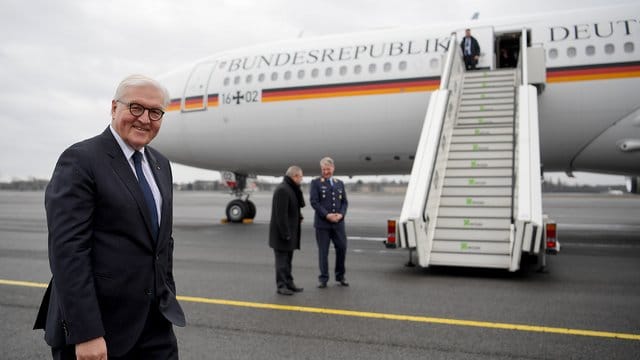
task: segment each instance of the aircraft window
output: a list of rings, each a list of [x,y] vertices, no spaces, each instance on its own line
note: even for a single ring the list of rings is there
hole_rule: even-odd
[[[376,71],[376,65],[377,64],[373,63],[371,64],[370,64],[368,69],[369,71],[369,73],[375,73]]]
[[[240,82],[240,76],[235,76],[234,79],[234,84],[239,84]]]
[[[265,79],[265,75],[264,73],[260,73],[258,77],[258,81],[261,82],[263,82]]]
[[[250,83],[252,82],[253,78],[254,77],[250,74],[248,74],[245,79],[245,83],[249,84]]]
[[[624,45],[624,51],[627,53],[632,53],[634,50],[634,43],[630,42],[626,42]]]
[[[398,66],[401,71],[405,71],[407,68],[407,62],[403,60],[403,61],[400,62]]]
[[[290,80],[291,78],[291,71],[287,70],[284,74],[284,79],[286,80]]]
[[[590,45],[586,47],[586,51],[585,51],[587,55],[592,56],[595,54],[595,47],[592,45]]]
[[[383,71],[385,72],[389,72],[391,69],[391,63],[387,62],[385,63],[384,63],[383,67]]]
[[[339,70],[340,75],[343,76],[347,74],[347,66],[341,66]]]
[[[434,69],[438,68],[439,64],[439,60],[436,58],[434,58],[430,60],[430,67]]]
[[[333,70],[333,68],[329,67],[325,69],[325,76],[329,77],[332,76]]]
[[[553,48],[554,49],[550,49],[548,53],[548,57],[551,59],[556,59],[558,57],[558,53],[557,49]]]
[[[223,86],[228,86],[230,84],[230,80],[227,76],[224,80],[223,84],[225,85]]]
[[[319,75],[319,70],[317,68],[314,68],[313,70],[312,68],[311,75],[314,79],[315,78]]]
[[[577,53],[576,48],[574,47],[571,47],[567,48],[567,56],[571,58],[575,57]]]
[[[353,72],[356,74],[360,74],[362,69],[362,66],[358,64],[354,66],[354,68]]]
[[[297,75],[298,77],[298,79],[303,79],[305,75],[305,71],[301,69],[302,70],[299,70]]]
[[[614,45],[612,44],[606,44],[605,47],[605,53],[608,54],[613,54],[614,50]]]
[[[278,73],[274,71],[274,72],[271,73],[271,80],[273,81],[277,81],[278,77]]]

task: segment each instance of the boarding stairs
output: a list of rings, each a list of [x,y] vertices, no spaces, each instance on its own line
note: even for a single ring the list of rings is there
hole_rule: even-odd
[[[511,222],[513,191],[515,94],[516,78],[514,70],[464,72],[460,104],[454,125],[447,154],[442,154],[446,159],[442,190],[434,226],[430,261],[431,265],[452,265],[508,268],[511,261]]]
[[[540,227],[542,223],[537,93],[536,88],[528,82],[526,34],[523,30],[522,55],[516,68],[493,70],[465,71],[458,45],[453,35],[441,80],[441,87],[431,95],[400,217],[394,220],[398,247],[411,249],[410,258],[415,251],[420,266],[441,265],[508,269],[512,271],[519,270],[522,253],[539,254],[541,247]]]

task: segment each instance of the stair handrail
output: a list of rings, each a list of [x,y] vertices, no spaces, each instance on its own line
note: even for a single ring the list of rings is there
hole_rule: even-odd
[[[425,212],[428,195],[434,176],[434,168],[437,157],[443,125],[448,110],[450,78],[452,73],[451,68],[455,62],[454,52],[458,47],[455,33],[451,35],[449,47],[443,66],[440,88],[430,94],[429,102],[413,164],[399,220],[400,240],[402,245],[411,248],[424,241],[427,220]]]

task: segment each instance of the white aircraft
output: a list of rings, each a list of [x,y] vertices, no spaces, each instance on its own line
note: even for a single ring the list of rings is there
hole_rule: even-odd
[[[449,40],[454,31],[460,40],[468,27],[482,48],[478,68],[495,69],[507,65],[497,56],[503,49],[515,56],[519,55],[521,32],[526,28],[529,45],[543,48],[546,62],[546,84],[539,84],[538,104],[542,162],[545,171],[588,171],[627,175],[633,180],[633,191],[637,193],[640,170],[640,13],[640,3],[635,5],[477,21],[289,40],[219,53],[160,77],[173,96],[163,123],[163,128],[153,144],[175,162],[207,169],[220,170],[230,177],[238,198],[228,204],[227,215],[236,220],[255,216],[255,208],[247,198],[242,199],[247,175],[281,175],[290,164],[297,164],[313,173],[323,155],[336,159],[338,172],[345,175],[408,174],[411,168],[431,92],[438,88]]]

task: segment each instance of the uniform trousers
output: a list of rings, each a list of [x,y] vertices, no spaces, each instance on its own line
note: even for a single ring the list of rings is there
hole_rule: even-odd
[[[113,360],[155,359],[160,359],[175,360],[179,359],[177,340],[173,331],[173,325],[159,312],[157,303],[153,303],[151,307],[144,327],[140,337],[131,350],[124,355],[115,357],[108,354],[108,359]],[[75,360],[75,345],[71,344],[60,348],[52,348],[53,360]]]
[[[278,250],[274,249],[275,259],[276,283],[278,288],[288,288],[293,286],[292,265],[293,251],[286,251]]]
[[[319,256],[319,268],[320,270],[319,281],[323,283],[327,282],[329,278],[328,271],[328,256],[330,244],[332,241],[336,253],[335,268],[335,280],[338,281],[344,280],[345,270],[345,261],[347,245],[347,241],[344,226],[338,226],[330,228],[316,228],[316,238]]]

